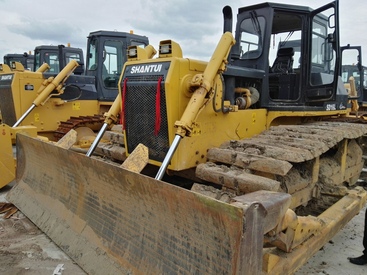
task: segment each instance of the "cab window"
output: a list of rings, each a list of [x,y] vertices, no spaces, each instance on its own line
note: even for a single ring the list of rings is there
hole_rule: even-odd
[[[265,17],[257,17],[256,14],[252,14],[251,18],[244,19],[241,24],[241,30],[240,53],[240,59],[254,59],[258,58],[261,54],[263,49],[264,36],[265,24]]]

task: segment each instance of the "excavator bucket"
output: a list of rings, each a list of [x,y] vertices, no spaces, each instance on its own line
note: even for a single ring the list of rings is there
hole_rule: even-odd
[[[274,201],[278,206],[267,205],[268,210],[258,202],[258,197],[249,202],[232,205],[218,201],[194,192],[103,162],[24,135],[17,135],[17,182],[8,195],[8,200],[14,204],[89,274],[238,274],[258,274],[261,269],[264,223],[273,224],[265,219],[267,211],[285,211],[289,203],[289,194],[275,194]],[[280,216],[282,212],[268,217]],[[246,224],[251,224],[251,228],[246,228]]]

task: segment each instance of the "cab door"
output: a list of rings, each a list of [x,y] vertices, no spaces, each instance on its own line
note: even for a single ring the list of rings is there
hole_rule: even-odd
[[[322,102],[337,100],[337,91],[340,66],[340,51],[339,36],[338,3],[335,1],[315,10],[310,13],[310,22],[309,45],[307,59],[308,57],[307,63],[306,103],[311,103],[310,105],[322,106]],[[346,107],[342,105],[338,107],[336,103],[328,104],[328,108],[335,109],[344,108]]]

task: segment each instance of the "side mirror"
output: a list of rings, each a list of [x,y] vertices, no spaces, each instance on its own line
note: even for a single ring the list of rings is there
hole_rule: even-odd
[[[335,42],[334,34],[328,34],[327,38],[327,42],[333,44],[335,44],[336,40]]]

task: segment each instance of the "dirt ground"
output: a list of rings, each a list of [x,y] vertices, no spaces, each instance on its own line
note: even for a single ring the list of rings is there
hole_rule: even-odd
[[[64,253],[46,236],[21,213],[19,211],[9,219],[5,219],[0,214],[0,274],[5,275],[20,275],[24,274],[37,275],[79,275],[87,274]],[[358,275],[367,274],[367,265],[363,266],[357,266],[349,263],[346,257],[352,257],[361,255],[362,247],[362,240],[364,216],[365,207],[360,214],[356,216],[327,244],[315,255],[309,260],[307,264],[298,270],[295,275],[323,274],[334,275]],[[0,202],[6,201],[6,193],[10,190],[11,185],[0,189]]]
[[[0,214],[0,275],[21,275],[25,274],[36,275],[81,275],[86,273],[76,264],[58,247],[29,220],[19,211],[9,219],[5,219]],[[0,190],[0,202],[6,201],[5,196],[11,186],[6,186]]]
[[[356,257],[362,255],[362,242],[364,226],[364,211],[366,211],[366,207],[364,207],[359,214],[352,219],[338,234],[307,262],[307,264],[300,268],[294,275],[324,274],[329,275],[363,275],[367,274],[367,265],[361,266],[354,265],[349,262],[348,257]]]

